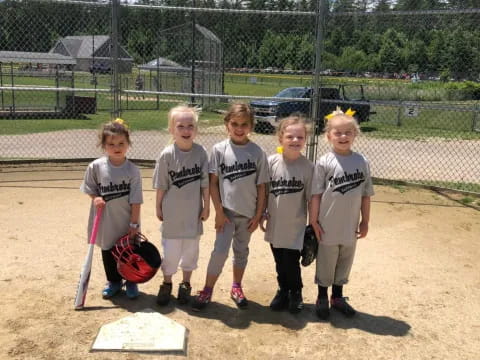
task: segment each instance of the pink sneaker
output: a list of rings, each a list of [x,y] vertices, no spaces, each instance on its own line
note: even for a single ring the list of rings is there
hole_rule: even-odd
[[[196,296],[192,305],[192,309],[195,311],[199,311],[206,307],[211,300],[212,294],[212,292],[207,292],[209,291],[201,290],[203,291],[199,291],[197,296]]]
[[[241,308],[245,308],[248,304],[248,302],[243,292],[241,287],[232,287],[231,292],[231,298],[233,299],[237,306]]]

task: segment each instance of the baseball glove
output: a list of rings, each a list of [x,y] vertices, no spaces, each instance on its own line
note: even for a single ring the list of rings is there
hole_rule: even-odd
[[[312,226],[308,225],[305,229],[304,240],[303,247],[301,251],[301,263],[303,266],[307,266],[311,264],[315,259],[317,255],[318,247],[318,243]]]

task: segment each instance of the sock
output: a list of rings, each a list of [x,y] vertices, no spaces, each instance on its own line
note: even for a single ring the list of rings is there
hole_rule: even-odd
[[[237,282],[233,282],[232,284],[232,288],[241,288],[241,283]]]
[[[203,291],[207,293],[212,294],[213,290],[213,289],[214,288],[210,287],[205,286],[203,290]]]
[[[343,285],[333,285],[332,288],[332,297],[335,298],[339,298],[343,297]]]
[[[321,298],[328,298],[328,287],[325,287],[318,285],[318,297]]]
[[[191,287],[190,282],[186,281],[182,281],[182,283],[186,285],[187,287]]]
[[[163,284],[166,285],[172,285],[172,282],[167,282],[163,281]]]

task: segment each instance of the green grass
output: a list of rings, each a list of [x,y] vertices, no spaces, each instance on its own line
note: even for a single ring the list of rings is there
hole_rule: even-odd
[[[480,133],[473,130],[473,112],[459,111],[463,108],[478,107],[478,101],[448,102],[421,101],[420,99],[435,99],[447,90],[445,84],[440,82],[424,82],[414,83],[398,80],[321,77],[322,85],[337,84],[364,84],[367,98],[379,100],[401,98],[405,100],[415,99],[418,104],[431,104],[451,105],[450,109],[434,109],[420,108],[418,116],[414,117],[406,116],[403,108],[384,105],[374,105],[371,109],[377,113],[371,116],[371,121],[362,124],[362,130],[366,136],[397,139],[420,139],[432,137],[439,137],[449,139],[480,139]],[[225,94],[251,97],[272,96],[282,89],[289,86],[311,86],[311,76],[264,74],[227,74],[225,76]],[[111,94],[98,93],[97,98],[97,108],[99,113],[80,120],[71,119],[57,120],[0,120],[0,134],[11,134],[48,131],[62,129],[94,128],[110,117],[108,113],[112,106]],[[166,113],[170,107],[180,101],[186,101],[190,99],[162,99],[157,103],[156,97],[149,95],[147,99],[136,100],[132,95],[122,97],[122,109],[128,109],[123,116],[137,124],[141,130],[155,129],[159,119],[166,119]],[[38,91],[15,91],[15,104],[16,108],[51,109],[64,107],[66,93]],[[15,78],[15,85],[55,86],[54,78],[19,76]],[[92,88],[91,82],[92,76],[87,73],[75,73],[75,87]],[[12,91],[3,91],[0,101],[0,110],[8,110],[13,104]],[[132,73],[121,77],[123,88],[132,89],[136,74]],[[111,79],[109,75],[98,75],[98,88],[109,88]],[[209,107],[205,110],[223,109],[227,108],[227,103],[221,102]],[[212,120],[207,124],[218,124],[220,116],[214,113],[209,113]],[[145,72],[145,89],[150,87],[150,76]],[[177,78],[167,74],[162,80],[175,82]],[[77,93],[76,96],[94,96],[94,93]],[[4,75],[3,79],[4,85],[8,86],[10,79]],[[70,81],[62,81],[59,86],[70,86]],[[477,127],[480,127],[480,114],[477,113]]]
[[[110,112],[98,112],[97,114],[87,115],[82,119],[49,119],[31,120],[27,119],[17,120],[12,120],[4,119],[0,120],[0,135],[14,135],[54,131],[78,129],[97,129],[105,122],[109,121],[110,117]],[[144,130],[163,130],[167,128],[167,118],[168,110],[153,111],[127,111],[122,114],[122,118],[127,121],[131,128],[137,131]],[[216,113],[208,112],[202,112],[200,116],[200,126],[210,126],[223,124],[222,116]]]

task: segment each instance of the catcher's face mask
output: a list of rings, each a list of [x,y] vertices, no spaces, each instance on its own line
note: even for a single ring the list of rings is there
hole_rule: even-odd
[[[149,242],[147,238],[142,234],[138,234],[134,239],[130,239],[128,234],[119,239],[111,251],[117,263],[117,269],[120,274],[125,280],[136,283],[143,283],[151,279],[156,273],[161,264],[161,257],[155,246]]]

